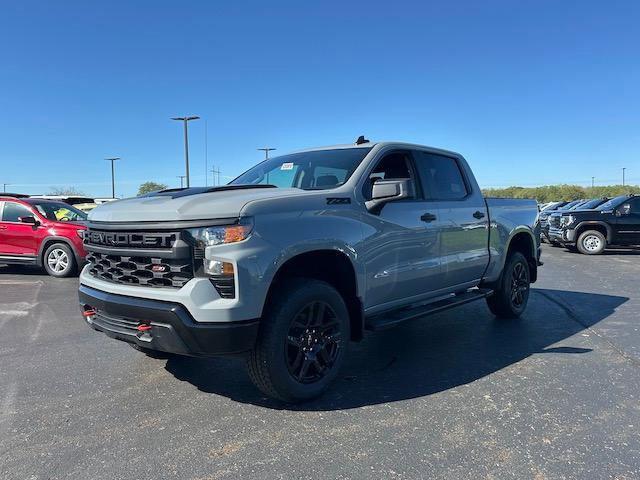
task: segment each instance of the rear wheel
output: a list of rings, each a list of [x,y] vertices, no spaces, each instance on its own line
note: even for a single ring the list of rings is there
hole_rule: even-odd
[[[73,275],[76,271],[77,266],[73,252],[68,245],[61,243],[55,243],[47,248],[43,256],[43,266],[48,274],[55,277],[67,277]]]
[[[330,284],[313,279],[298,279],[284,285],[276,295],[262,320],[260,333],[256,346],[248,358],[248,369],[251,380],[266,395],[287,402],[293,403],[312,399],[322,394],[336,377],[344,360],[350,335],[348,310],[342,297]]]
[[[596,255],[601,253],[605,250],[606,244],[606,237],[601,232],[594,230],[588,230],[579,235],[576,247],[582,253],[588,255]]]
[[[492,313],[500,318],[518,318],[524,311],[528,302],[530,290],[530,269],[527,260],[521,252],[513,252],[508,256],[498,287],[491,296],[487,298],[487,304]]]

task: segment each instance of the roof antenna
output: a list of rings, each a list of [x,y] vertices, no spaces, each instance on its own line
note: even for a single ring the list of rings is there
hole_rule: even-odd
[[[355,143],[356,145],[360,145],[366,143],[368,143],[371,142],[362,135],[360,136],[359,136]]]

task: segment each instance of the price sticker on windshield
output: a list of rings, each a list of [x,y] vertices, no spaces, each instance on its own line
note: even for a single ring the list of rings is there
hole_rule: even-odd
[[[291,163],[283,163],[281,166],[281,170],[293,170],[294,163],[290,162]]]

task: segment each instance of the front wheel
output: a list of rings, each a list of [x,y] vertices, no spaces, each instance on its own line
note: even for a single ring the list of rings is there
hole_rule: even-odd
[[[75,257],[70,247],[63,243],[57,243],[48,247],[44,253],[43,258],[43,264],[46,271],[49,275],[56,277],[69,277],[75,273],[77,267]]]
[[[606,244],[606,238],[601,232],[593,230],[588,230],[579,235],[576,246],[580,253],[588,255],[596,255],[601,253],[605,250]]]
[[[500,318],[518,318],[524,311],[528,302],[530,290],[530,268],[527,260],[521,252],[513,252],[507,259],[501,278],[496,289],[491,296],[487,297],[487,304],[492,313]]]
[[[336,377],[344,360],[350,335],[350,325],[348,311],[342,296],[328,283],[312,279],[298,279],[284,284],[272,300],[261,322],[260,333],[255,347],[249,356],[247,364],[251,381],[266,395],[286,402],[293,403],[312,399],[322,394]]]

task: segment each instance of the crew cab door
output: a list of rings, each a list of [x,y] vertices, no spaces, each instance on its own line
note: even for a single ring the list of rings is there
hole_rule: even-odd
[[[615,225],[617,242],[624,244],[640,244],[640,197],[634,197],[625,202],[616,209],[615,218]]]
[[[361,255],[366,271],[366,282],[365,309],[385,309],[419,300],[440,287],[440,266],[438,236],[440,222],[437,206],[425,200],[421,191],[411,153],[405,150],[392,150],[382,152],[367,175],[363,184],[363,196],[370,199],[371,184],[378,179],[412,179],[414,184],[414,195],[410,198],[387,202],[378,213],[365,212],[363,216],[364,230],[364,240]]]
[[[440,247],[442,288],[449,288],[457,286],[467,286],[471,283],[476,284],[481,279],[489,261],[488,238],[488,214],[485,201],[475,181],[467,176],[468,168],[462,159],[422,150],[414,152],[417,168],[421,178],[426,197],[438,206],[440,218]]]
[[[18,218],[28,216],[37,217],[29,208],[17,202],[5,200],[0,215],[0,255],[27,257],[35,257],[37,254],[37,239],[35,231],[36,227],[33,225],[21,222]]]

